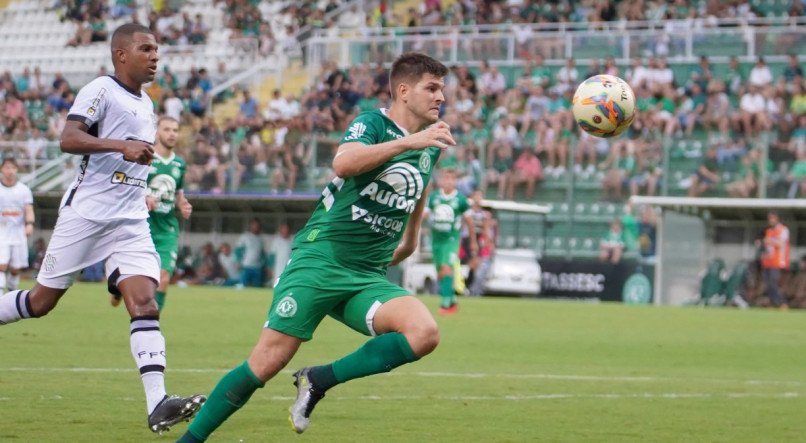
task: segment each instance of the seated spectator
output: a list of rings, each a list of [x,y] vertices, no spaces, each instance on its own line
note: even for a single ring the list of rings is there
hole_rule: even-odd
[[[745,135],[751,137],[760,132],[766,130],[770,127],[770,122],[766,110],[766,100],[759,86],[751,84],[749,91],[742,96],[739,107],[740,111],[737,118],[737,122]]]
[[[223,286],[234,286],[240,282],[240,271],[237,257],[233,253],[231,245],[224,241],[219,247],[218,260],[221,265],[224,279],[222,283]]]
[[[514,164],[507,194],[507,198],[511,200],[515,200],[515,186],[526,184],[525,195],[525,200],[532,200],[537,182],[543,180],[543,171],[540,161],[532,149],[527,148],[523,150]]]
[[[602,180],[603,197],[607,200],[621,201],[622,197],[623,188],[633,174],[635,169],[636,162],[634,150],[636,145],[631,141],[623,141],[613,145],[610,156],[606,159],[600,167],[605,170],[605,174]]]
[[[657,191],[657,185],[663,173],[661,165],[662,157],[662,149],[658,146],[646,145],[637,150],[636,161],[636,166],[629,179],[630,191],[631,195],[640,195],[642,189],[646,190],[645,195],[652,196],[656,195]]]
[[[638,240],[638,246],[640,255],[645,258],[654,257],[656,254],[656,216],[655,212],[651,206],[646,206],[640,211],[640,216]]]
[[[771,84],[772,84],[773,78],[772,74],[769,68],[765,63],[763,57],[758,57],[757,61],[753,68],[751,69],[748,80],[751,86],[762,88]]]
[[[625,248],[625,238],[623,230],[623,225],[621,219],[616,219],[611,222],[609,232],[600,240],[600,261],[613,264],[619,264]]]
[[[557,140],[555,129],[549,126],[546,120],[539,120],[535,132],[535,145],[534,149],[536,154],[539,155],[545,152],[547,165],[544,169],[545,175],[552,175],[556,178],[565,173],[567,161],[567,145]]]
[[[729,135],[730,121],[729,117],[732,113],[732,109],[730,101],[727,95],[724,91],[725,86],[723,82],[719,80],[714,80],[708,84],[708,94],[705,105],[704,112],[702,119],[703,127],[707,130],[717,129],[721,137],[725,138]]]
[[[134,0],[114,0],[114,3],[111,9],[111,16],[113,19],[117,19],[131,16],[135,9],[136,5]]]
[[[490,150],[492,154],[492,160],[488,164],[492,165],[487,169],[485,187],[489,185],[497,185],[497,199],[504,199],[506,191],[509,187],[509,183],[511,178],[513,162],[512,157],[512,149],[507,143],[494,143],[490,145]]]
[[[790,54],[788,60],[788,64],[784,69],[782,73],[782,77],[787,83],[794,82],[798,77],[803,78],[803,70],[800,66],[798,58],[796,54]]]
[[[575,60],[572,58],[568,58],[564,66],[557,71],[554,88],[559,94],[563,94],[568,90],[574,90],[576,87],[578,79],[578,72],[575,66]]]
[[[221,284],[224,280],[224,272],[212,243],[206,242],[199,252],[199,256],[194,260],[194,264],[197,270],[197,278],[196,283],[201,284]]]
[[[691,89],[688,95],[683,97],[681,105],[677,111],[677,115],[680,127],[685,129],[685,136],[691,137],[696,124],[702,121],[706,102],[706,97],[703,93],[699,84],[695,83],[691,85]]]
[[[202,15],[200,13],[196,13],[195,19],[190,26],[189,33],[187,39],[190,44],[204,44],[206,41],[208,30],[207,26],[204,24]]]
[[[719,172],[719,166],[717,158],[717,150],[716,146],[710,146],[707,151],[704,159],[691,178],[691,183],[688,194],[691,197],[697,197],[701,196],[707,191],[720,182],[721,178]]]
[[[760,157],[757,151],[752,151],[742,157],[738,174],[736,180],[730,183],[726,184],[725,188],[730,197],[746,198],[751,197],[757,186],[758,180],[758,164]]]
[[[797,150],[797,159],[794,163],[789,173],[788,180],[790,184],[789,192],[788,192],[787,197],[791,199],[798,197],[802,197],[806,196],[806,149]]]

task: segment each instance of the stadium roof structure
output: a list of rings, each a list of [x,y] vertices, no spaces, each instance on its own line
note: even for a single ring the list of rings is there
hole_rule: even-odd
[[[700,216],[707,219],[730,220],[765,220],[768,212],[774,210],[780,213],[782,217],[806,220],[806,199],[769,199],[747,198],[717,198],[632,196],[629,201],[634,205],[650,205],[682,213]]]

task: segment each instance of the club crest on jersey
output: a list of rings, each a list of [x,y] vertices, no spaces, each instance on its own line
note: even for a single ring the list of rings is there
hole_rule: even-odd
[[[420,157],[419,160],[419,167],[421,171],[427,173],[430,171],[431,165],[431,160],[430,156],[427,152],[423,152]]]
[[[287,318],[291,318],[296,314],[297,310],[297,303],[293,297],[292,298],[293,293],[288,293],[284,298],[280,300],[280,301],[275,309],[276,314],[282,317]]]
[[[177,188],[176,181],[170,175],[160,174],[152,178],[148,186],[150,195],[154,197],[157,201],[157,207],[155,208],[155,212],[162,213],[169,213],[173,208],[175,204],[176,186]]]
[[[409,214],[413,212],[417,200],[421,197],[423,189],[423,180],[419,170],[407,163],[399,162],[391,165],[383,171],[370,183],[361,190],[360,196],[366,196],[372,201],[393,208],[404,210]],[[381,187],[380,182],[388,185]]]
[[[111,184],[120,184],[139,187],[145,189],[147,186],[146,181],[144,180],[133,177],[129,177],[123,172],[117,171],[113,173],[111,180]]]

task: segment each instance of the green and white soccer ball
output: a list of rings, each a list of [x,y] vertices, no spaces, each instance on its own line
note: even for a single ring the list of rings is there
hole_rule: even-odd
[[[607,138],[617,136],[627,129],[635,118],[635,96],[631,88],[623,79],[610,75],[596,75],[585,80],[577,89],[573,97],[572,110],[575,120],[583,130],[594,136]]]

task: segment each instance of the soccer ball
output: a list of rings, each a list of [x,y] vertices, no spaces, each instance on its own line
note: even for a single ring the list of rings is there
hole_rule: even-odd
[[[575,119],[581,128],[588,133],[594,136],[607,138],[617,136],[629,127],[635,116],[635,96],[630,86],[621,78],[609,75],[596,75],[585,80],[577,89],[573,97],[572,110]]]

